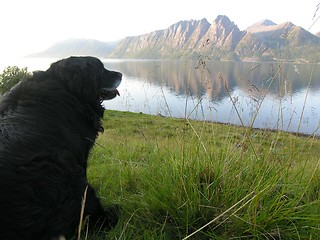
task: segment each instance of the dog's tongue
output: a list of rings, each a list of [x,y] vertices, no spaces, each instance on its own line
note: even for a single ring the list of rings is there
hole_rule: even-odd
[[[103,89],[102,89],[100,93],[100,99],[103,100],[109,100],[115,98],[116,96],[120,96],[120,94],[118,90],[116,89],[109,90]]]

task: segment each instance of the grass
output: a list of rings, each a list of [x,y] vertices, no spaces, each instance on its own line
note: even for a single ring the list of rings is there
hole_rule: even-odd
[[[282,132],[275,132],[200,121],[190,121],[186,119],[177,119],[126,112],[106,111],[103,123],[105,130],[99,137],[90,157],[88,173],[89,180],[97,190],[105,206],[116,204],[121,205],[122,211],[118,225],[110,233],[99,232],[94,236],[87,236],[83,232],[82,239],[235,239],[320,239],[320,140],[313,136],[303,136]]]

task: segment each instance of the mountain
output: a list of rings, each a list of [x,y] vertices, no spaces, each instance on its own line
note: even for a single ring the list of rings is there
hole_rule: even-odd
[[[320,61],[320,54],[317,50],[320,43],[320,39],[302,28],[297,26],[290,22],[278,24],[266,19],[254,24],[243,31],[239,30],[236,24],[226,16],[219,15],[211,24],[205,19],[200,20],[182,21],[175,24],[166,29],[156,31],[146,34],[138,36],[128,37],[120,41],[112,53],[107,57],[118,58],[157,58],[164,59],[171,58],[175,59],[184,58],[197,58],[206,56],[210,59],[236,61],[270,61],[277,60],[310,62]]]
[[[247,27],[247,31],[252,33],[254,34],[261,39],[265,41],[270,43],[272,40],[273,44],[278,44],[281,42],[287,41],[287,42],[296,44],[297,45],[302,45],[306,44],[309,40],[314,40],[315,36],[310,33],[302,28],[294,25],[294,24],[290,22],[285,22],[287,23],[268,25],[259,25],[255,24],[248,28]]]
[[[264,30],[269,27],[276,26],[277,24],[270,20],[266,19],[262,20],[254,24],[246,29],[246,31],[253,33],[265,31]]]
[[[301,27],[297,26],[290,22],[280,24],[261,24],[257,23],[248,28],[246,30],[259,39],[265,46],[265,55],[269,55],[270,58],[276,59],[298,61],[313,61],[316,59],[320,62],[320,55],[317,50],[320,43],[319,38],[309,32]],[[266,20],[269,23],[272,21]]]
[[[48,57],[61,58],[66,57],[72,55],[90,55],[98,57],[104,57],[113,51],[117,43],[118,42],[108,42],[110,43],[89,39],[68,39],[68,40],[56,43],[43,52],[33,54],[28,57]]]
[[[205,19],[200,20],[181,21],[164,30],[160,30],[134,37],[127,37],[120,42],[109,57],[124,58],[176,58],[187,57],[192,54],[199,42],[210,27],[209,22]]]
[[[239,42],[243,37],[246,33],[244,31],[240,31],[238,27],[233,22],[232,23],[228,17],[220,15],[215,19],[206,33],[202,38],[196,48],[197,55],[202,54],[206,55],[210,58],[218,60],[239,60],[237,56],[235,59],[232,55]]]
[[[227,16],[219,15],[211,24],[205,19],[177,22],[166,29],[154,31],[143,35],[126,37],[118,42],[110,43],[101,42],[94,40],[89,40],[73,39],[55,44],[44,52],[36,54],[33,56],[50,57],[63,57],[71,55],[93,55],[98,57],[117,58],[160,59],[179,59],[183,58],[194,59],[204,58],[216,60],[235,61],[272,61],[276,60],[304,62],[320,62],[320,52],[318,48],[320,44],[320,38],[312,34],[306,30],[289,22],[278,24],[266,19],[256,23],[242,31]]]
[[[197,58],[201,52],[206,52],[207,55],[214,55],[216,59],[221,59],[226,54],[228,54],[233,51],[237,43],[244,33],[239,30],[238,27],[225,16],[218,16],[216,20],[211,24],[205,19],[200,20],[182,21],[170,26],[168,29],[160,30],[139,36],[133,37],[128,37],[119,42],[115,50],[109,57],[124,58],[178,58]]]

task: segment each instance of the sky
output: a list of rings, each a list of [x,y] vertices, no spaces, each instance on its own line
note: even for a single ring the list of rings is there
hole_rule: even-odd
[[[320,3],[320,0],[266,0],[262,1],[257,0],[154,0],[48,0],[0,0],[0,7],[0,59],[16,56],[18,57],[45,50],[53,44],[57,42],[72,38],[79,38],[94,39],[107,42],[121,39],[127,36],[135,36],[166,28],[173,24],[182,20],[200,20],[205,17],[210,23],[219,15],[226,15],[242,30],[263,19],[268,19],[278,24],[289,21],[308,30],[313,33],[320,32],[320,9],[316,11]]]

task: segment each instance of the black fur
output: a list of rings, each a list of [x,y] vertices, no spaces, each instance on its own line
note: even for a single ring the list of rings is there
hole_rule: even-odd
[[[86,173],[88,155],[99,132],[103,130],[100,120],[103,116],[104,109],[101,105],[102,100],[114,98],[118,94],[116,87],[121,83],[121,73],[106,70],[100,60],[92,57],[71,57],[52,64],[48,70],[36,72],[30,78],[23,80],[1,98],[0,107],[0,239],[16,240],[25,239],[52,239],[62,235],[68,238],[75,234],[79,224],[82,199],[86,188],[88,186],[85,211],[85,216],[90,215],[89,222],[93,225],[99,221],[110,227],[116,223],[117,219],[102,208],[93,188],[88,184]]]

